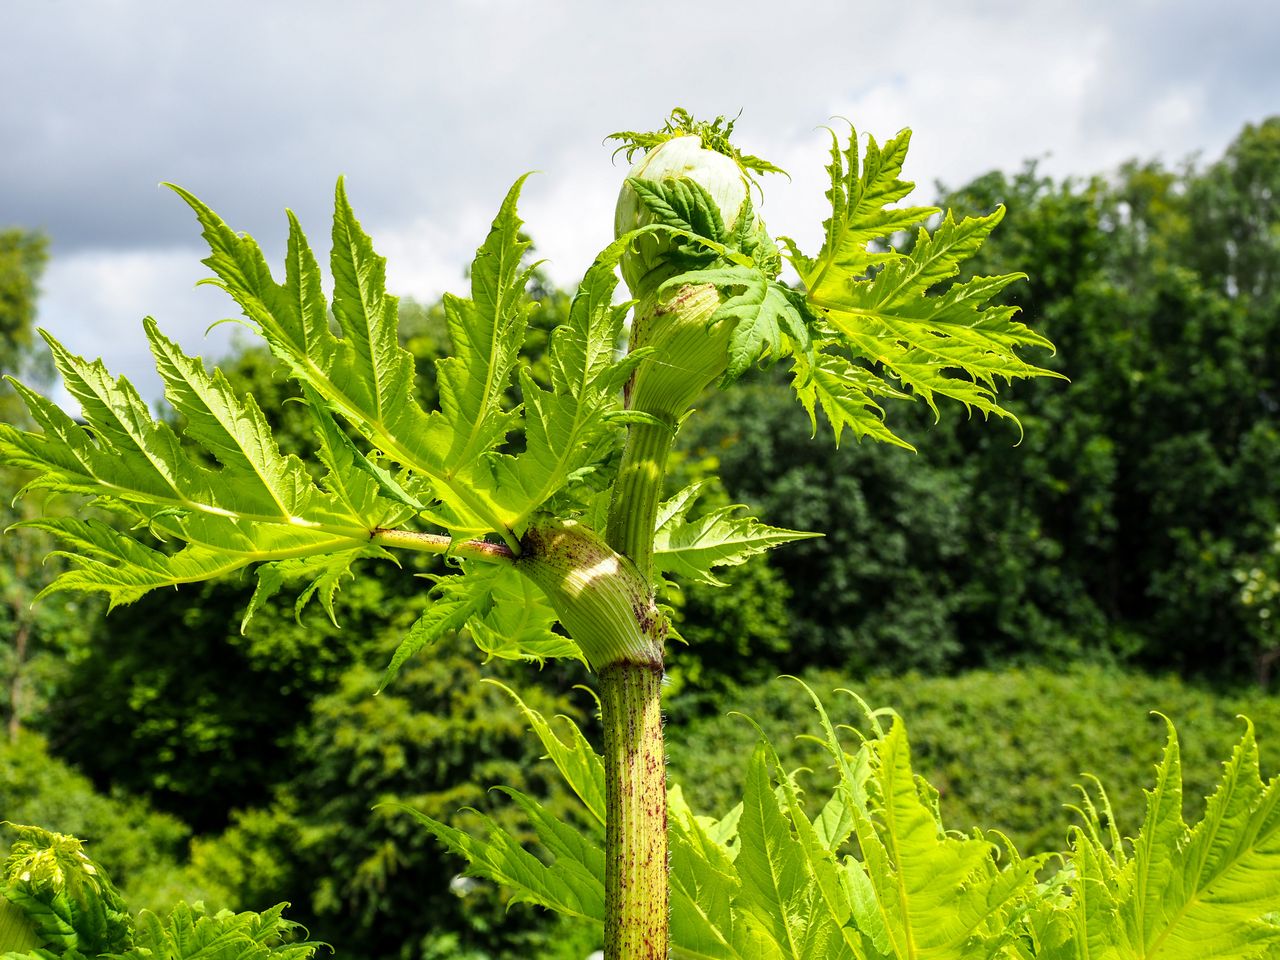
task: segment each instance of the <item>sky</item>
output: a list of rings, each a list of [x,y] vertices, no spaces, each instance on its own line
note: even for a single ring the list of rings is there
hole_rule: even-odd
[[[825,125],[838,116],[883,140],[905,126],[915,131],[905,174],[919,184],[919,201],[934,200],[936,181],[955,187],[991,169],[1015,170],[1032,157],[1054,176],[1103,174],[1129,159],[1214,160],[1241,128],[1280,109],[1280,4],[1263,0],[1120,0],[949,2],[606,2],[231,0],[199,4],[152,0],[3,0],[0,9],[0,223],[45,230],[53,253],[42,283],[39,322],[78,354],[101,358],[154,399],[160,391],[142,340],[141,318],[150,315],[188,351],[215,358],[229,350],[232,324],[204,331],[236,310],[223,293],[195,283],[207,274],[198,230],[187,207],[160,183],[177,182],[205,200],[234,227],[255,236],[276,265],[282,258],[286,207],[296,211],[316,247],[325,248],[335,179],[343,174],[355,210],[387,261],[390,288],[423,301],[466,286],[462,275],[510,183],[531,170],[520,212],[554,281],[569,287],[611,237],[613,204],[627,166],[603,139],[617,129],[655,129],[676,104],[704,117],[738,114],[738,146],[787,168],[792,179],[769,178],[761,211],[771,230],[815,249],[824,213]]]

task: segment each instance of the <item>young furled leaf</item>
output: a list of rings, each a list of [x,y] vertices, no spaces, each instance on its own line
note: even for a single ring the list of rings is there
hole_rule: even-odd
[[[193,906],[180,902],[162,919],[149,911],[143,911],[138,918],[133,947],[126,952],[104,956],[100,960],[239,960],[309,960],[324,944],[297,938],[299,933],[306,935],[300,925],[283,918],[284,903],[261,913],[245,912],[236,914],[226,910],[210,915],[200,903]]]
[[[626,182],[637,194],[640,204],[651,216],[655,222],[681,230],[716,243],[723,243],[726,238],[726,225],[715,200],[704,186],[691,178],[684,177],[653,180],[631,177]],[[708,254],[706,249],[693,247],[682,252],[705,258]]]
[[[81,840],[31,826],[4,824],[16,834],[0,872],[0,900],[6,899],[24,913],[41,944],[62,953],[84,956],[107,954],[127,949],[132,938],[133,924],[124,902],[107,874],[85,854]]]
[[[752,518],[734,516],[742,507],[735,504],[713,510],[696,519],[689,519],[689,511],[708,481],[700,481],[683,489],[659,507],[654,545],[654,567],[656,572],[666,572],[698,582],[719,586],[725,585],[711,572],[714,567],[740,565],[752,556],[784,543],[822,535],[767,526]]]

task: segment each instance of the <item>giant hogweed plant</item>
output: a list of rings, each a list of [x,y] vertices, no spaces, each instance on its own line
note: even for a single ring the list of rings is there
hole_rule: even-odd
[[[831,134],[829,216],[816,254],[770,237],[755,209],[759,177],[777,168],[731,145],[732,122],[700,123],[678,110],[660,132],[616,134],[629,161],[642,154],[620,190],[615,238],[584,274],[565,323],[551,335],[546,379],[536,378],[519,355],[532,308],[518,206],[523,177],[510,189],[472,266],[470,296],[444,299],[452,355],[438,362],[439,409],[422,409],[379,258],[338,184],[330,256],[333,296],[325,299],[317,257],[291,214],[283,282],[274,278],[258,246],[181,188],[209,243],[212,276],[299,385],[319,442],[315,469],[280,452],[259,406],[145,321],[146,334],[182,432],[153,416],[132,386],[45,336],[83,421],[18,383],[39,433],[0,424],[0,458],[33,471],[32,487],[93,497],[122,523],[60,515],[27,522],[64,540],[71,567],[48,590],[103,591],[114,607],[158,588],[251,570],[257,584],[243,621],[285,587],[334,616],[336,592],[361,564],[416,550],[450,559],[388,667],[386,678],[445,633],[465,628],[485,655],[534,661],[579,658],[598,676],[604,750],[598,756],[575,727],[561,735],[532,711],[530,724],[584,805],[583,828],[556,820],[532,799],[510,790],[548,854],[539,859],[496,826],[481,840],[423,816],[425,828],[519,897],[602,925],[607,958],[1267,956],[1277,933],[1261,917],[1280,906],[1277,788],[1260,784],[1251,734],[1237,751],[1202,824],[1190,831],[1181,823],[1176,748],[1172,739],[1139,839],[1127,847],[1087,797],[1084,824],[1054,881],[1038,881],[1041,866],[982,836],[944,831],[932,789],[911,774],[905,734],[896,722],[849,753],[818,708],[840,786],[815,821],[764,740],[747,765],[743,804],[716,820],[696,816],[666,787],[661,718],[662,651],[670,633],[661,599],[682,581],[719,582],[718,569],[808,534],[771,527],[732,509],[699,512],[697,485],[664,497],[664,471],[676,432],[708,385],[730,386],[756,364],[787,363],[795,394],[817,430],[819,408],[835,434],[906,445],[885,423],[882,401],[953,399],[985,416],[1012,417],[995,396],[998,383],[1049,374],[1018,354],[1049,343],[990,300],[1019,274],[952,282],[1004,213],[959,219],[934,208],[898,205],[913,187],[900,177],[910,133],[879,143]],[[779,279],[785,259],[799,282]],[[619,304],[619,273],[631,297]]]

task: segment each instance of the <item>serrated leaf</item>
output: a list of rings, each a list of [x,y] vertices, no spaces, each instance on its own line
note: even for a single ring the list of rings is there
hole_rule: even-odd
[[[380,692],[394,679],[405,662],[424,648],[433,645],[446,635],[462,628],[472,617],[485,614],[492,605],[494,580],[500,570],[495,567],[475,565],[467,568],[463,574],[442,577],[432,591],[433,597],[429,606],[415,622],[397,648],[385,672],[379,687]]]
[[[572,917],[604,924],[604,887],[602,875],[592,874],[584,864],[567,856],[560,857],[550,865],[544,863],[522,846],[511,834],[488,817],[481,818],[486,828],[486,838],[480,839],[406,807],[408,812],[451,851],[467,860],[470,865],[468,872],[504,885],[511,890],[515,901],[532,903]],[[560,847],[564,852],[569,847],[561,842]]]
[[[771,527],[749,517],[734,516],[743,507],[736,505],[718,508],[696,519],[690,519],[688,514],[707,481],[701,481],[687,487],[659,506],[653,558],[655,573],[673,573],[698,582],[721,586],[725,584],[711,573],[712,568],[741,564],[752,556],[784,543],[822,535]]]
[[[725,239],[725,226],[717,204],[705,187],[691,178],[665,178],[658,181],[629,176],[626,182],[636,193],[640,203],[656,223],[705,238],[715,243],[723,243]]]
[[[542,590],[526,577],[509,567],[494,568],[487,611],[474,613],[466,623],[475,645],[489,658],[529,661],[540,665],[553,658],[575,659],[585,663],[582,651],[573,640],[552,630],[558,618]]]
[[[813,911],[815,890],[805,871],[802,851],[793,836],[770,783],[765,746],[757,746],[748,764],[743,813],[738,827],[741,844],[735,865],[742,886],[733,904],[740,917],[771,942],[781,956],[797,959],[806,955],[802,948]]]
[[[842,149],[835,131],[831,131],[830,162],[827,169],[831,184],[826,194],[832,205],[832,215],[824,224],[824,245],[814,260],[800,257],[791,242],[792,260],[801,275],[807,290],[816,297],[840,291],[849,278],[861,278],[871,267],[896,256],[890,249],[871,250],[872,244],[924,221],[939,211],[933,207],[892,208],[887,205],[903,200],[914,188],[914,183],[899,179],[912,134],[905,129],[881,148],[873,137],[869,137],[864,157],[860,166],[857,131],[851,127],[846,147]]]
[[[806,931],[804,955],[816,957],[860,957],[862,953],[862,936],[849,926],[852,910],[851,897],[836,861],[835,849],[853,829],[852,818],[845,807],[843,813],[848,822],[845,837],[833,836],[829,838],[815,829],[804,810],[798,789],[790,776],[784,772],[777,754],[762,736],[761,743],[774,770],[784,813],[789,821],[812,888],[812,927]],[[840,826],[828,821],[823,827],[839,832]]]
[[[205,205],[185,191],[177,191],[196,213],[212,252],[205,262],[215,271],[215,283],[230,294],[298,381],[308,386],[383,455],[429,481],[442,505],[433,515],[456,536],[473,536],[492,531],[509,537],[509,521],[493,500],[493,480],[484,457],[514,425],[503,399],[529,310],[522,291],[529,274],[518,263],[528,244],[519,238],[520,222],[514,210],[522,179],[510,191],[472,267],[472,297],[447,297],[446,313],[455,354],[440,363],[441,410],[428,414],[418,403],[413,360],[397,339],[397,300],[385,292],[385,263],[354,216],[341,182],[336,190],[331,265],[334,277],[334,313],[341,337],[328,329],[317,263],[295,219],[291,216],[285,285],[275,283],[253,238],[236,234]]]
[[[908,194],[913,185],[899,178],[910,135],[905,131],[881,148],[870,138],[859,170],[856,131],[843,151],[834,135],[830,165],[832,214],[819,256],[809,259],[790,244],[791,259],[803,277],[808,307],[834,330],[837,338],[824,345],[829,355],[835,346],[901,384],[914,397],[924,400],[937,416],[936,396],[949,397],[980,413],[1016,420],[995,398],[1000,382],[1059,374],[1026,362],[1017,353],[1022,348],[1051,346],[1044,337],[1013,320],[1017,308],[985,305],[1020,274],[982,278],[955,284],[941,294],[929,295],[933,287],[958,275],[961,263],[973,255],[1005,212],[1002,207],[987,216],[956,221],[949,211],[932,235],[922,228],[908,254],[881,240],[935,215],[934,208],[887,208]],[[801,376],[797,392],[811,415],[818,402],[841,424],[880,440],[902,443],[877,424],[873,393],[851,388],[847,378]]]
[[[25,914],[41,944],[61,953],[71,951],[90,956],[125,949],[131,939],[132,923],[124,903],[109,877],[84,851],[82,844],[76,838],[30,826],[11,825],[16,834],[0,875],[0,895]]]
[[[165,553],[96,521],[64,516],[31,523],[69,543],[71,567],[45,591],[70,589],[105,592],[113,605],[131,602],[152,589],[217,577],[257,562],[368,548],[372,517],[356,514],[348,503],[316,486],[297,457],[283,457],[253,399],[237,397],[221,374],[208,374],[199,360],[186,355],[148,320],[146,328],[167,393],[186,421],[186,436],[217,461],[216,467],[196,459],[166,422],[156,422],[128,381],[111,377],[100,362],[90,363],[72,354],[52,337],[46,337],[67,385],[81,400],[86,424],[76,423],[49,401],[24,387],[19,389],[42,433],[24,433],[9,425],[0,425],[0,459],[39,471],[33,487],[108,497],[157,535],[187,542],[178,552]]]
[[[610,449],[620,443],[622,435],[615,415],[620,411],[620,388],[642,357],[632,356],[619,361],[615,359],[627,309],[611,302],[618,282],[614,267],[630,241],[623,238],[602,251],[584,277],[572,301],[567,321],[552,331],[548,352],[552,388],[542,388],[524,371],[520,372],[524,402],[525,450],[519,457],[496,460],[495,473],[505,509],[517,516],[513,524],[518,530],[530,516],[565,488],[587,481],[587,472],[598,469]]]
[[[818,429],[816,411],[821,408],[834,433],[837,448],[845,428],[859,441],[865,437],[899,446],[914,452],[915,448],[892,432],[884,422],[884,411],[875,398],[880,397],[908,399],[908,395],[897,390],[868,370],[840,356],[818,351],[812,361],[801,353],[794,357],[792,386],[797,397],[809,415],[815,436]]]
[[[99,521],[64,516],[25,521],[21,526],[44,530],[56,537],[71,549],[53,551],[70,562],[71,567],[56,578],[37,596],[37,600],[57,591],[68,590],[106,593],[110,608],[133,602],[153,589],[209,579],[235,571],[252,562],[253,557],[235,556],[191,545],[171,555],[146,546]]]
[[[371,527],[392,526],[426,510],[426,504],[387,470],[360,450],[351,439],[338,425],[320,397],[307,385],[303,389],[319,443],[317,454],[327,470],[323,484],[354,515],[364,518]]]
[[[1181,772],[1176,735],[1170,725],[1169,740],[1158,771],[1156,787],[1148,792],[1147,813],[1142,830],[1134,842],[1128,893],[1120,900],[1120,912],[1134,956],[1155,960],[1188,960],[1209,955],[1222,960],[1250,960],[1271,956],[1280,945],[1280,929],[1262,919],[1280,910],[1280,779],[1264,784],[1259,775],[1257,744],[1250,724],[1226,765],[1221,782],[1207,803],[1203,819],[1189,830],[1181,818]]]
[[[285,904],[280,904],[260,914],[249,912],[235,914],[226,910],[211,915],[199,904],[192,906],[180,901],[163,920],[149,911],[143,911],[138,920],[136,941],[133,948],[124,953],[104,957],[103,960],[308,960],[324,945],[318,942],[291,939],[300,926],[282,917]]]
[[[734,927],[732,901],[739,885],[730,851],[709,832],[706,826],[686,804],[679,784],[672,784],[668,792],[673,938],[704,956],[734,958],[740,956],[734,947]]]
[[[605,823],[605,776],[602,760],[590,745],[575,722],[563,716],[557,718],[567,730],[567,740],[562,740],[549,723],[538,711],[532,709],[510,688],[494,680],[485,680],[501,689],[513,699],[547,752],[547,758],[553,762],[566,782],[583,803],[597,824],[602,827]]]
[[[803,298],[756,266],[726,264],[682,274],[664,285],[709,283],[719,288],[739,291],[725,298],[708,321],[708,325],[720,322],[732,324],[728,353],[728,361],[722,387],[737,381],[754,363],[768,359],[775,360],[788,353],[808,351],[809,337],[805,322]]]
[[[505,396],[533,306],[523,293],[532,269],[521,266],[530,242],[520,238],[521,222],[515,208],[527,174],[515,183],[504,200],[486,240],[477,251],[471,270],[471,299],[446,294],[443,305],[453,354],[438,362],[441,414],[451,427],[452,440],[443,463],[449,474],[459,473],[502,442],[515,423],[515,415],[506,408]]]
[[[902,724],[896,720],[886,735],[871,743],[872,775],[868,781],[867,806],[861,816],[871,818],[855,828],[871,888],[893,950],[901,957],[965,957],[968,940],[985,927],[1008,933],[1001,921],[1012,903],[1033,883],[1037,861],[1027,860],[1000,870],[994,864],[994,846],[982,839],[946,834],[938,823],[927,796],[923,795],[910,767],[909,748]]]

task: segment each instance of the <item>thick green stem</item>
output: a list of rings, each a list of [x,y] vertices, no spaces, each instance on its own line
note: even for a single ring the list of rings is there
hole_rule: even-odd
[[[674,426],[643,423],[632,424],[614,490],[605,538],[611,547],[631,560],[647,584],[652,581],[652,557],[655,521],[660,502],[667,461],[674,436]]]
[[[609,512],[606,533],[607,546],[632,562],[646,592],[644,631],[651,639],[654,658],[629,658],[600,669],[607,791],[605,960],[665,960],[669,951],[669,875],[667,857],[667,809],[661,709],[662,649],[666,625],[653,613],[653,541],[668,459],[678,423],[705,387],[719,376],[724,367],[723,330],[708,326],[720,302],[716,289],[707,285],[690,285],[665,298],[654,289],[640,299],[633,330],[632,349],[655,347],[657,352],[639,364],[628,390],[628,407],[654,418],[656,422],[632,422]]]
[[[668,874],[666,777],[660,700],[662,669],[651,664],[618,663],[601,671],[601,707],[605,734],[604,751],[607,813],[606,836],[606,899],[605,960],[664,960],[668,955],[669,878]]]

